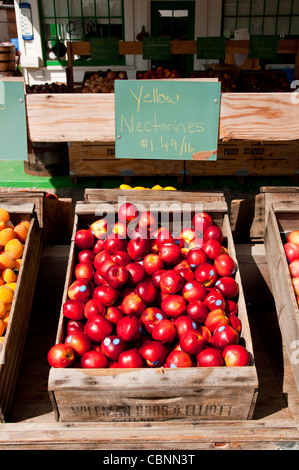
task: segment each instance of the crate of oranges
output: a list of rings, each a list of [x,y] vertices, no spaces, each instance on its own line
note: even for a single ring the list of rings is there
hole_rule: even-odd
[[[29,321],[37,277],[42,245],[41,229],[32,203],[27,203],[25,194],[23,200],[11,201],[6,198],[0,197],[0,421],[5,422],[9,413],[19,368]]]

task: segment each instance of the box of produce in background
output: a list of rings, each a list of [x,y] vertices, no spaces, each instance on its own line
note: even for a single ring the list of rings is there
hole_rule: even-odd
[[[266,222],[264,242],[271,283],[277,312],[278,320],[284,345],[290,362],[297,388],[299,391],[299,291],[298,287],[299,275],[299,203],[297,195],[293,193],[293,200],[282,202],[274,202],[269,209]]]
[[[109,70],[105,71],[91,72],[85,72],[82,84],[81,93],[114,93],[114,84],[115,80],[119,80],[127,79],[127,75],[126,71],[115,71]]]
[[[76,205],[73,232],[56,342],[49,351],[48,358],[51,367],[49,375],[48,388],[57,420],[64,422],[79,421],[112,421],[222,420],[251,419],[258,392],[257,372],[254,361],[252,341],[241,280],[224,197],[223,193],[166,191],[161,202],[161,191],[147,190],[86,190],[85,201]],[[207,241],[204,251],[200,249],[201,239],[191,228],[194,215],[203,213],[208,226],[213,225],[211,231],[218,240]],[[134,229],[126,239],[122,230],[132,228],[125,222],[126,208],[134,210],[133,217],[138,214],[138,231],[142,231],[151,220],[152,235],[147,239],[141,238]],[[220,251],[227,262],[227,276],[232,290],[225,291],[224,273],[214,260]],[[224,332],[235,336],[221,343],[217,343]],[[210,340],[219,346],[210,357]],[[229,362],[227,353],[233,351],[236,362]],[[216,289],[210,289],[217,281],[221,280]],[[235,343],[225,349],[226,341]],[[111,232],[105,229],[108,219]],[[118,232],[118,237],[106,235]],[[90,282],[80,279],[89,277]]]
[[[0,421],[5,422],[9,414],[12,401],[28,327],[35,288],[37,278],[42,247],[42,233],[39,222],[42,216],[42,195],[28,193],[24,191],[14,195],[0,193],[0,243],[1,247],[0,254],[0,327],[1,331],[0,340]]]
[[[241,71],[239,79],[239,83],[240,91],[247,92],[259,92],[263,93],[270,92],[291,92],[290,84],[286,74],[284,71],[262,71],[264,70],[256,71],[257,70],[249,71]]]

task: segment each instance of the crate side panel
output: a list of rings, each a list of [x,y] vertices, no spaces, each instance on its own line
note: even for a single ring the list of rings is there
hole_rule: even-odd
[[[274,298],[281,332],[294,375],[298,390],[299,390],[299,370],[298,366],[292,357],[299,339],[299,312],[289,272],[287,261],[284,250],[279,227],[276,215],[272,208],[269,212],[265,234],[265,248]],[[296,218],[298,221],[299,212]]]

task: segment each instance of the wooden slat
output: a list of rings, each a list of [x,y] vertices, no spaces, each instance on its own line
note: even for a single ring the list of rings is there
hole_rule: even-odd
[[[26,105],[28,128],[28,138],[33,142],[76,142],[80,141],[111,142],[115,141],[115,94],[66,94],[48,95],[44,94],[36,95],[32,94],[26,96]],[[258,141],[293,141],[299,139],[298,105],[292,102],[290,93],[224,93],[221,99],[219,140],[240,139]]]
[[[196,54],[197,50],[197,40],[174,41],[171,41],[171,54]],[[139,55],[143,53],[142,42],[134,41],[119,41],[119,55]],[[226,51],[236,53],[248,53],[250,46],[250,40],[226,40]],[[298,47],[298,40],[294,39],[288,39],[284,40],[279,40],[277,50],[278,54],[296,54]],[[89,55],[91,52],[89,41],[75,41],[70,43],[71,45],[71,50],[73,55]]]
[[[70,175],[81,176],[130,176],[165,175],[169,176],[174,175],[184,175],[184,162],[177,160],[149,160],[129,159],[117,159],[91,158],[87,157],[79,159],[80,158],[75,158],[71,155],[69,159]]]
[[[195,423],[191,426],[181,421],[177,426],[167,423],[153,423],[142,425],[135,423],[97,423],[97,425],[90,423],[75,423],[70,424],[56,423],[36,423],[6,424],[1,427],[0,442],[0,450],[27,449],[72,450],[76,449],[85,450],[91,449],[104,450],[130,450],[135,449],[146,450],[154,450],[217,449],[217,448],[246,450],[253,449],[273,450],[282,449],[288,442],[290,446],[298,441],[299,437],[298,429],[295,423],[291,423],[287,420],[281,421],[276,425],[267,423],[264,419],[257,423],[250,422],[242,423],[238,422],[226,423],[217,422],[211,423]]]
[[[161,194],[161,191],[151,190],[150,193],[146,190],[128,190],[116,189],[112,190],[108,189],[99,189],[87,188],[85,191],[85,201],[89,203],[95,203],[101,201],[113,201],[117,202],[118,198],[123,197],[133,202],[159,202],[163,203],[165,202],[192,203],[201,203],[205,204],[210,203],[214,203],[214,211],[221,212],[228,212],[228,208],[223,191],[204,191],[206,190],[198,191],[166,191]]]
[[[296,349],[298,348],[299,334],[299,310],[291,279],[289,272],[287,259],[285,253],[281,237],[281,233],[299,229],[299,205],[290,201],[287,203],[273,203],[269,210],[266,223],[265,236],[265,248],[267,259],[269,266],[270,277],[276,306],[278,319],[283,339],[293,372],[298,391],[299,391],[299,370],[296,359]],[[291,358],[295,353],[295,358]]]
[[[292,102],[291,97],[291,93],[227,93],[222,95],[221,102],[219,138],[224,140],[233,139],[255,140],[265,141],[270,140],[274,141],[295,140],[299,139],[298,105]]]

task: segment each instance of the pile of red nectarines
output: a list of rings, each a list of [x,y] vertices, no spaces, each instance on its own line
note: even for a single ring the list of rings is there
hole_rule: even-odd
[[[68,297],[62,306],[66,325],[64,341],[53,346],[48,353],[48,361],[52,367],[106,368],[177,367],[248,366],[251,361],[249,351],[239,343],[242,325],[238,315],[238,304],[239,286],[235,279],[236,263],[228,252],[222,230],[205,211],[193,214],[191,227],[182,227],[177,237],[168,228],[158,223],[154,214],[149,211],[139,211],[134,203],[124,203],[118,209],[116,222],[111,226],[105,218],[100,218],[87,227],[78,229],[75,236],[76,256],[73,273],[74,277],[68,289]]]

